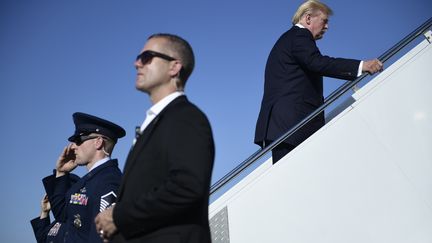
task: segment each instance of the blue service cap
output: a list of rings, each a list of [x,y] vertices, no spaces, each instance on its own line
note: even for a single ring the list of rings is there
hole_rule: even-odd
[[[118,138],[124,137],[126,133],[124,129],[118,125],[104,119],[94,116],[79,112],[73,113],[73,119],[75,126],[75,133],[67,139],[71,142],[74,142],[77,137],[94,133],[100,134],[105,136],[111,139],[116,142]]]

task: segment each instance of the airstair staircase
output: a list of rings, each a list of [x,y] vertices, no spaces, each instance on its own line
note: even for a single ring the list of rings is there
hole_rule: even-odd
[[[212,186],[212,201],[209,207],[213,243],[277,243],[282,242],[309,243],[383,243],[403,243],[432,242],[432,44],[431,19],[430,19],[378,59],[385,61],[397,57],[395,61],[382,72],[361,87],[335,109],[327,124],[273,166],[270,158],[258,164],[258,160],[269,156],[269,150],[287,137],[282,137],[268,147],[258,151],[223,178]],[[319,113],[344,93],[349,92],[365,77],[360,77],[357,81],[349,82],[327,98],[326,103],[313,114]],[[403,55],[400,51],[410,45],[414,46]],[[294,133],[292,128],[285,136]],[[256,165],[242,176],[246,170]]]

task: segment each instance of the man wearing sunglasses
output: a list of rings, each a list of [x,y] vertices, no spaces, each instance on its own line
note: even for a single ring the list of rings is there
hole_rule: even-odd
[[[122,175],[116,159],[111,159],[111,154],[118,139],[125,136],[125,130],[121,127],[109,121],[87,114],[78,112],[73,114],[73,120],[75,124],[75,133],[68,139],[71,143],[64,148],[56,164],[54,175],[44,178],[43,181],[51,206],[52,213],[57,221],[61,223],[61,231],[56,232],[56,242],[102,242],[97,231],[94,223],[94,219],[98,213],[111,206],[115,201],[117,197],[117,192]],[[88,173],[77,181],[73,181],[70,172],[74,170],[78,166],[86,166]]]
[[[211,243],[208,216],[208,205],[210,182],[214,158],[214,144],[210,125],[204,113],[189,101],[183,92],[186,81],[194,68],[194,55],[191,47],[183,38],[170,34],[158,34],[150,37],[135,62],[137,73],[135,85],[137,89],[149,95],[153,105],[147,112],[147,117],[139,130],[140,134],[128,156],[124,170],[124,174],[115,206],[99,214],[96,219],[97,228],[106,242],[113,238],[113,242],[166,242]]]

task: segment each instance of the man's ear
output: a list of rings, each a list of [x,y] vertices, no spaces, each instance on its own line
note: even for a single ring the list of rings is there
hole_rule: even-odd
[[[174,77],[179,75],[181,68],[182,70],[182,65],[180,61],[176,60],[172,61],[172,63],[170,67],[170,71],[169,71],[171,76]]]
[[[104,142],[105,142],[103,138],[101,136],[99,139],[98,137],[95,141],[95,145],[97,150],[100,150],[104,148]]]
[[[306,24],[309,25],[310,25],[311,21],[311,16],[312,18],[311,14],[306,14],[305,19]]]

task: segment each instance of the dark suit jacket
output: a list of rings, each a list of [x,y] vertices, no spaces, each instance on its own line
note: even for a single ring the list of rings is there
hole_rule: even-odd
[[[356,78],[360,61],[351,59],[335,58],[322,55],[317,47],[310,30],[294,26],[282,35],[276,43],[270,53],[266,64],[264,93],[262,101],[261,108],[257,122],[254,142],[262,147],[263,140],[274,141],[323,104],[323,76],[352,80]],[[284,142],[296,146],[324,125],[324,114],[322,113]]]
[[[208,205],[210,181],[214,158],[214,144],[210,125],[205,115],[194,105],[189,102],[185,96],[180,96],[171,102],[150,124],[143,132],[130,152],[126,162],[118,199],[113,214],[114,221],[120,233],[114,238],[114,242],[185,242],[210,243],[210,233],[208,219]]]

